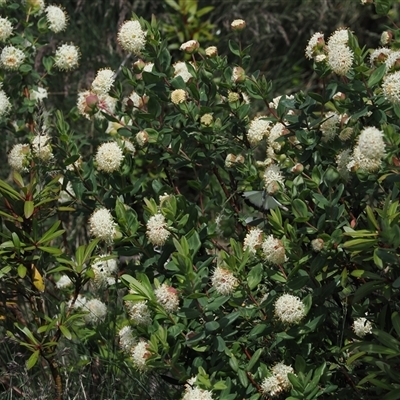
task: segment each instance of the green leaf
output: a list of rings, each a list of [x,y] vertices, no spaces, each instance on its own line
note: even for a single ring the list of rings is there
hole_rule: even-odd
[[[261,281],[263,277],[263,268],[262,264],[258,264],[250,270],[250,272],[247,277],[247,282],[250,290],[252,290],[257,287],[257,286]]]
[[[245,371],[241,369],[240,368],[237,372],[239,380],[242,386],[245,388],[247,387],[249,383],[247,375]]]
[[[249,362],[247,366],[246,367],[246,371],[250,372],[253,368],[254,366],[258,361],[260,357],[264,350],[265,349],[260,348],[254,353]]]
[[[61,222],[60,220],[57,220],[49,230],[39,239],[38,244],[40,244],[48,242],[59,236],[61,236],[65,231],[66,230],[61,230],[57,231],[57,228],[60,226]]]
[[[64,325],[60,325],[59,327],[63,335],[69,340],[71,340],[72,336],[72,335],[68,328]]]
[[[306,206],[305,202],[300,199],[296,198],[293,202],[292,205],[292,209],[293,213],[296,218],[295,219],[296,222],[306,222],[309,218],[307,208],[307,204]]]
[[[372,332],[373,334],[378,340],[380,342],[384,345],[400,353],[400,342],[397,340],[392,336],[386,332],[378,329],[373,329]]]
[[[386,15],[388,14],[390,10],[392,5],[391,0],[375,0],[375,7],[377,14],[382,15]]]
[[[230,49],[232,53],[238,56],[240,56],[240,51],[239,46],[235,41],[231,40],[230,39],[228,44]]]
[[[391,318],[393,326],[395,329],[398,336],[399,338],[400,336],[400,316],[398,312],[396,311],[392,314]]]
[[[36,364],[38,360],[40,352],[41,351],[38,350],[34,351],[26,362],[26,367],[28,370],[34,367]]]
[[[380,82],[384,76],[387,68],[385,63],[384,63],[378,67],[371,75],[368,81],[368,87],[370,87],[370,88]]]
[[[24,265],[20,264],[17,269],[18,276],[22,279],[26,276],[27,270],[27,269]]]

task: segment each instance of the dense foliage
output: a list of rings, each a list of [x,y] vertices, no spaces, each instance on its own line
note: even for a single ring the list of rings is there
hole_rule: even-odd
[[[98,398],[245,399],[272,398],[305,399],[323,398],[398,399],[399,394],[400,319],[397,301],[400,286],[399,261],[400,234],[399,179],[400,58],[398,32],[395,25],[377,38],[375,51],[362,46],[349,28],[312,35],[305,54],[318,79],[317,91],[297,90],[290,94],[272,98],[272,84],[254,65],[246,20],[231,20],[227,55],[220,55],[218,47],[202,45],[211,26],[200,19],[212,9],[193,7],[187,11],[204,34],[195,38],[181,28],[181,43],[174,42],[173,31],[153,17],[150,21],[136,16],[113,27],[121,56],[119,66],[103,65],[78,93],[74,107],[54,105],[46,95],[61,74],[72,74],[83,56],[73,43],[59,41],[68,22],[62,9],[43,6],[39,0],[1,2],[0,113],[3,134],[13,146],[8,153],[9,179],[0,180],[0,335],[1,369],[0,388],[6,398]],[[393,12],[391,1],[376,0],[371,10],[381,17]],[[166,1],[176,11],[187,2]]]

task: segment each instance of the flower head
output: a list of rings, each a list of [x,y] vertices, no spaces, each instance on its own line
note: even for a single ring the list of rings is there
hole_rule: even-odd
[[[33,88],[30,92],[30,99],[35,101],[40,102],[44,99],[48,97],[48,93],[46,89],[42,87],[37,87],[37,89],[35,91]]]
[[[278,265],[282,264],[288,260],[285,254],[285,249],[281,240],[275,238],[270,234],[262,243],[262,249],[267,261],[273,264]]]
[[[139,146],[142,147],[148,142],[149,138],[149,137],[148,133],[144,130],[138,132],[135,138],[136,141]]]
[[[172,103],[177,104],[179,104],[185,102],[187,97],[187,92],[182,89],[175,89],[171,94],[171,99]]]
[[[372,331],[372,325],[370,321],[363,317],[354,320],[353,327],[354,333],[358,336],[362,338],[366,335],[371,333]]]
[[[118,40],[121,46],[124,50],[132,53],[136,55],[139,55],[141,51],[145,46],[146,42],[146,32],[142,30],[141,26],[139,21],[135,20],[131,20],[129,21],[125,21],[120,28],[118,34]]]
[[[195,386],[195,383],[197,379],[198,378],[194,377],[190,379],[189,379],[185,385],[185,390],[184,395],[181,400],[211,400],[213,399],[211,391],[205,390]]]
[[[346,28],[340,28],[337,30],[329,37],[328,42],[328,46],[343,45],[347,45],[349,40],[349,30]]]
[[[267,117],[263,116],[261,116],[253,119],[250,124],[247,134],[247,136],[248,140],[251,145],[255,145],[261,141],[264,137],[268,136],[270,129],[271,121],[264,119]]]
[[[354,54],[352,50],[346,45],[342,44],[336,44],[334,45],[328,45],[328,64],[332,71],[341,76],[345,76],[350,70],[352,66],[353,62]]]
[[[163,246],[171,233],[166,229],[167,225],[165,218],[161,213],[159,213],[149,218],[146,227],[147,229],[146,234],[150,242],[155,246]]]
[[[283,390],[283,389],[277,376],[273,375],[272,376],[265,378],[264,379],[261,385],[261,390],[264,395],[273,397],[279,395]]]
[[[279,297],[275,303],[275,312],[276,317],[284,323],[291,324],[297,324],[304,318],[305,314],[305,306],[303,302],[296,296],[288,294],[284,294]]]
[[[130,354],[136,342],[134,336],[133,338],[133,334],[132,330],[130,326],[124,326],[119,332],[118,334],[119,338],[119,343],[122,350],[127,353]]]
[[[97,299],[92,299],[88,301],[87,301],[85,305],[84,306],[84,310],[89,312],[84,317],[85,321],[89,324],[97,324],[103,321],[104,320],[107,313],[107,307],[104,303]]]
[[[383,140],[383,132],[375,127],[367,127],[362,130],[360,135],[358,139],[358,147],[362,155],[367,158],[374,159],[380,159],[384,157],[385,151],[385,144]]]
[[[337,170],[342,178],[346,181],[350,180],[350,175],[349,170],[350,172],[349,164],[353,162],[353,158],[351,153],[351,149],[346,149],[344,150],[338,154],[336,158]]]
[[[123,151],[119,145],[115,142],[109,142],[101,144],[97,150],[95,158],[97,164],[97,168],[99,171],[103,171],[107,173],[111,173],[119,169],[124,158]]]
[[[135,324],[140,325],[146,326],[150,325],[151,321],[152,321],[151,316],[151,314],[146,301],[132,302],[134,301],[126,301],[125,304],[127,308],[130,317]]]
[[[284,179],[281,172],[279,167],[277,165],[273,164],[266,168],[263,175],[264,185],[265,188],[268,194],[272,194],[276,192],[280,187],[284,185]]]
[[[58,289],[62,289],[64,288],[72,285],[73,283],[70,278],[66,275],[64,275],[56,282],[56,286]]]
[[[177,294],[177,290],[174,288],[165,284],[164,283],[154,291],[158,303],[164,307],[167,312],[172,312],[176,311],[179,307],[179,298]]]
[[[30,153],[30,146],[27,144],[15,144],[11,150],[8,155],[8,162],[11,168],[19,172],[26,171],[28,166],[28,157]]]
[[[46,134],[42,135],[39,134],[34,137],[32,141],[32,148],[34,156],[45,162],[47,162],[53,158],[51,143],[51,138],[50,136]]]
[[[109,210],[105,208],[100,208],[93,212],[93,213],[89,219],[89,228],[90,234],[99,239],[103,240],[108,243],[112,242],[116,234],[116,225],[111,214]]]
[[[67,23],[67,17],[66,13],[62,8],[58,6],[50,5],[45,8],[46,17],[49,24],[49,29],[54,32],[58,33],[66,29]]]
[[[105,69],[100,69],[97,73],[96,77],[92,83],[92,91],[97,94],[107,94],[110,90],[115,80],[115,72],[108,68]]]
[[[25,59],[25,55],[23,51],[11,45],[7,45],[9,46],[4,47],[1,53],[0,58],[0,63],[3,68],[7,70],[17,70],[22,64]]]
[[[323,49],[325,45],[324,37],[324,33],[316,32],[310,39],[305,50],[305,52],[306,58],[311,59],[315,57],[316,55],[320,54]]]
[[[327,113],[326,113],[324,117],[325,117],[325,121],[321,123],[320,128],[320,129],[322,133],[322,140],[323,142],[327,142],[332,140],[336,137],[337,133],[337,130],[340,124],[341,120],[341,119],[340,115],[335,112],[331,111]]]
[[[9,18],[4,18],[0,17],[0,40],[1,42],[5,42],[12,34],[13,30],[13,27],[11,23],[8,19]]]
[[[106,259],[109,257],[106,255],[100,255],[91,266],[94,273],[94,283],[97,288],[101,288],[109,285],[115,283],[115,275],[118,269],[116,259]]]
[[[182,78],[184,82],[188,82],[193,76],[192,75],[189,71],[185,62],[177,62],[173,65],[174,71],[174,77],[178,77],[178,76],[182,77]]]
[[[238,280],[233,274],[230,270],[218,266],[214,271],[211,280],[212,285],[215,289],[218,294],[223,295],[230,295],[235,289],[238,285]]]
[[[252,228],[247,234],[244,240],[243,247],[245,251],[248,247],[249,249],[251,254],[256,254],[256,250],[260,247],[262,243],[263,233],[261,229],[257,228]]]
[[[184,43],[180,46],[180,50],[190,54],[195,52],[199,47],[200,46],[198,41],[196,40],[190,40]]]
[[[319,252],[323,250],[324,246],[324,240],[320,238],[317,238],[311,241],[311,246],[314,252]]]
[[[205,126],[209,126],[212,125],[213,121],[214,121],[213,116],[214,115],[210,114],[206,113],[207,114],[202,115],[200,119],[201,124]]]
[[[236,20],[232,21],[231,26],[232,30],[237,30],[239,31],[243,30],[246,26],[246,22],[242,19],[234,19]]]
[[[216,46],[210,46],[205,49],[206,56],[210,58],[215,57],[217,54],[218,56],[218,50]]]
[[[400,102],[400,71],[396,71],[396,72],[389,74],[385,76],[383,81],[382,88],[384,95],[387,100],[393,104],[399,104]]]
[[[391,49],[387,48],[378,48],[380,49],[375,49],[370,55],[370,62],[371,66],[378,66],[385,62],[386,64],[386,61],[391,53],[392,53]]]
[[[57,48],[55,55],[55,65],[59,70],[63,70],[68,71],[73,69],[77,67],[79,62],[80,55],[79,48],[72,44],[63,44]]]
[[[11,108],[11,104],[8,97],[4,91],[0,89],[0,118],[6,115],[7,115]]]
[[[143,371],[147,370],[146,360],[151,356],[151,354],[149,350],[148,351],[149,346],[147,342],[142,340],[136,344],[133,348],[131,354],[132,359],[135,366],[139,371]]]

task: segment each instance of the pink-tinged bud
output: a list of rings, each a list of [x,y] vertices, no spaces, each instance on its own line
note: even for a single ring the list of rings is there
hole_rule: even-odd
[[[393,36],[393,33],[390,31],[386,31],[382,32],[380,40],[381,45],[384,46],[388,45],[392,40]]]
[[[89,94],[85,99],[86,104],[85,108],[85,112],[89,113],[95,110],[99,102],[99,99],[97,95],[95,94]]]
[[[140,59],[135,62],[134,62],[132,66],[133,70],[134,73],[139,74],[142,72],[146,64],[142,59]]]
[[[218,54],[218,50],[216,46],[209,46],[211,47],[207,47],[205,51],[207,57],[211,58],[217,56]]]
[[[231,24],[232,31],[233,30],[238,31],[242,31],[246,26],[246,22],[242,19],[235,19]]]
[[[180,50],[181,50],[189,54],[191,54],[198,50],[199,46],[200,46],[198,41],[196,40],[190,40],[184,43],[180,46]]]
[[[341,100],[345,100],[346,96],[345,94],[341,92],[338,92],[332,96],[333,100],[339,101]]]
[[[301,163],[297,163],[296,165],[292,167],[291,172],[295,174],[299,174],[303,172],[304,171],[304,167]]]
[[[232,81],[236,83],[243,82],[245,81],[246,77],[246,75],[244,69],[240,67],[234,67],[232,75]]]

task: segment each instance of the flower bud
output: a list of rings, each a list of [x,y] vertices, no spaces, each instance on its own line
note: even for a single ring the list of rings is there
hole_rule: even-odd
[[[204,114],[200,119],[201,124],[208,126],[212,125],[213,121],[213,116],[210,114]]]
[[[236,83],[243,82],[245,81],[246,77],[246,75],[244,69],[240,67],[234,67],[232,75],[232,81]]]
[[[291,172],[295,174],[299,174],[303,172],[304,171],[304,167],[301,163],[297,163],[296,165],[292,167]]]
[[[242,19],[235,19],[231,24],[232,31],[233,30],[238,31],[242,31],[246,26],[246,22]]]
[[[218,54],[218,50],[216,46],[211,46],[205,49],[206,56],[211,58],[217,56]]]
[[[180,50],[181,50],[189,54],[196,52],[199,47],[200,46],[198,41],[196,40],[190,40],[184,43],[180,46]]]
[[[142,59],[139,59],[132,64],[133,72],[137,74],[140,74],[143,70],[146,64]]]
[[[97,95],[95,94],[89,94],[85,99],[86,104],[85,109],[84,111],[88,113],[93,112],[96,108],[99,102],[99,99]]]

